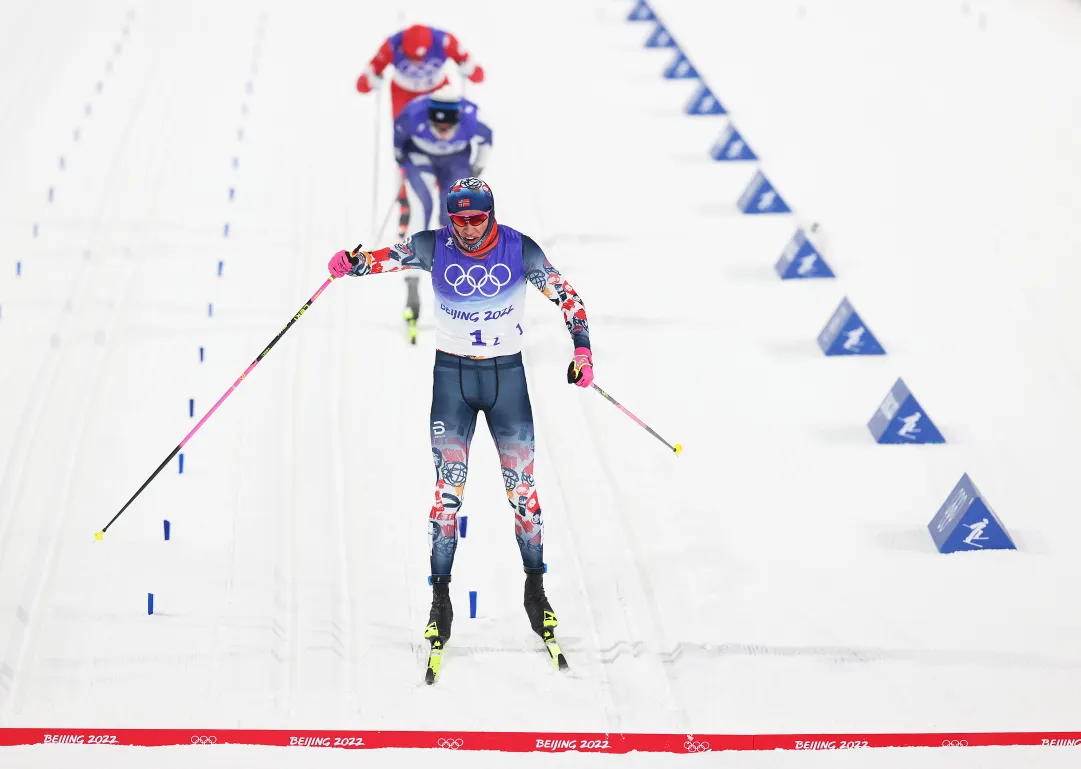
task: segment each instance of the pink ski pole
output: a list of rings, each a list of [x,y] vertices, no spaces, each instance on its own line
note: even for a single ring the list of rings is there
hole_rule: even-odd
[[[626,415],[673,451],[678,457],[683,449],[682,444],[670,444],[650,427],[635,415],[613,398],[600,387],[594,383],[590,386]]]
[[[322,285],[238,378],[157,468],[113,518],[99,531],[95,533],[95,540],[100,541],[108,529],[135,500],[213,414],[284,335],[333,281],[335,277],[331,276]],[[358,244],[352,255],[358,254],[362,246]]]

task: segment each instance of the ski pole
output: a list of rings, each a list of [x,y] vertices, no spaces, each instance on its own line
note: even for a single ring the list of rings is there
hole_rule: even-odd
[[[385,216],[377,232],[378,242],[383,242],[383,234],[393,212],[395,207],[398,203],[398,199],[396,195],[392,200]]]
[[[307,302],[300,309],[277,335],[201,419],[196,425],[172,451],[113,518],[100,530],[95,533],[95,540],[100,541],[109,528],[135,500],[164,468],[178,453],[226,399],[240,384],[256,366],[331,283],[335,278],[331,275]],[[355,257],[362,247],[360,243],[352,253]]]
[[[374,113],[375,117],[373,151],[373,156],[371,216],[371,226],[374,227],[377,214],[377,202],[379,187],[379,181],[381,130],[382,125],[381,118],[384,95],[378,88],[375,92],[376,103]]]
[[[670,444],[650,427],[635,415],[627,409],[597,385],[594,382],[591,387],[635,422],[664,444],[678,456],[680,455],[683,449],[682,444]]]

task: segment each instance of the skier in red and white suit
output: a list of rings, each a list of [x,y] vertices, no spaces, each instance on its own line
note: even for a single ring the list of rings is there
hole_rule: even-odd
[[[381,82],[385,68],[393,64],[395,71],[391,82],[392,118],[397,118],[407,103],[418,96],[432,92],[448,82],[442,70],[448,58],[457,64],[462,75],[477,84],[484,80],[484,69],[472,61],[455,36],[439,29],[423,25],[414,25],[391,36],[385,40],[365,71],[358,79],[356,87],[359,92],[368,93]]]

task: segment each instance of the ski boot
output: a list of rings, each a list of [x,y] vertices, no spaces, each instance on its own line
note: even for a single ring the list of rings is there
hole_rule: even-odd
[[[407,324],[408,334],[408,340],[410,344],[415,345],[417,341],[417,312],[413,307],[407,306],[403,312],[403,316]]]
[[[433,588],[433,595],[428,624],[424,633],[424,637],[429,640],[431,647],[425,678],[427,684],[432,685],[438,677],[443,647],[450,638],[453,611],[449,591],[450,575],[433,575],[431,579]]]
[[[407,300],[406,307],[403,314],[408,326],[408,336],[410,344],[415,345],[417,340],[417,320],[419,316],[420,307],[419,288],[418,289],[419,279],[417,276],[407,276],[405,280],[407,289]]]
[[[532,628],[544,642],[551,656],[553,664],[560,670],[566,669],[569,665],[555,638],[554,630],[559,623],[553,609],[545,594],[543,583],[544,568],[527,568],[524,595],[524,606]]]

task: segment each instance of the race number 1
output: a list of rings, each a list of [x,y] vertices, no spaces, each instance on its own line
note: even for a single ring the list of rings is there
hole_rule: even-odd
[[[482,331],[479,329],[469,333],[474,339],[471,346],[499,346],[499,337],[494,337],[493,342],[485,342],[482,337]],[[524,333],[520,324],[515,324],[520,336]]]

